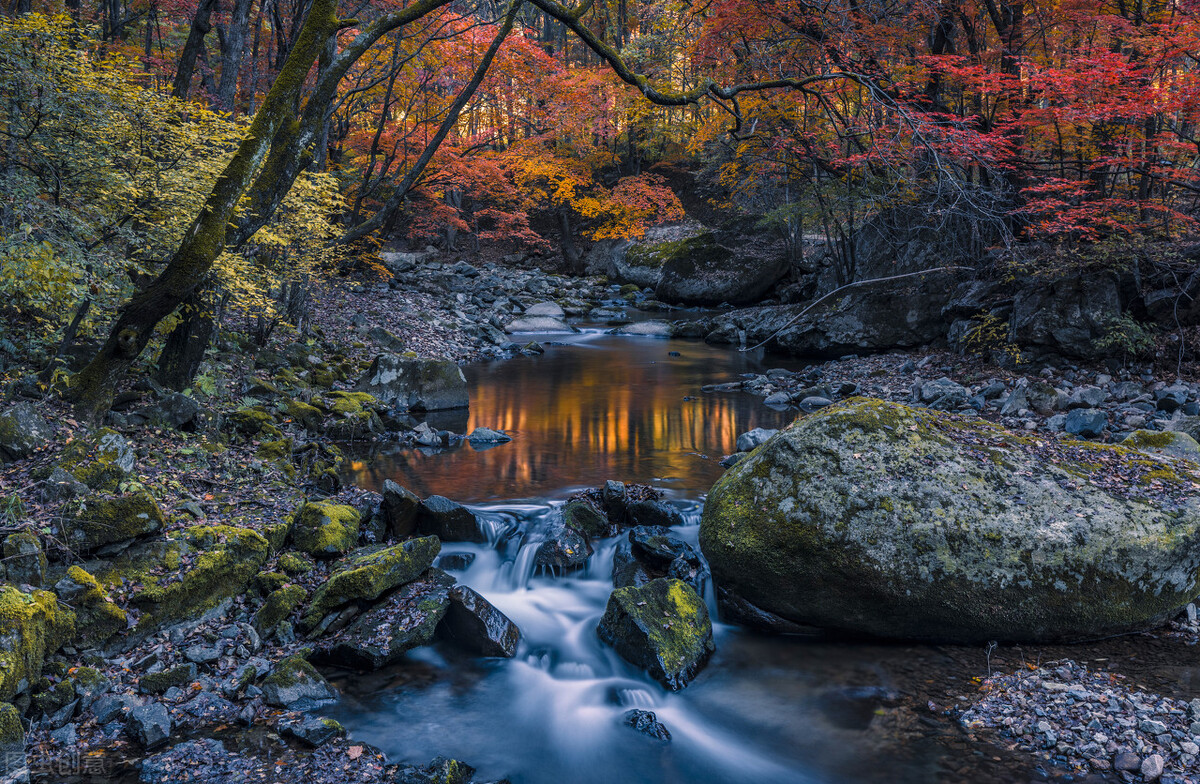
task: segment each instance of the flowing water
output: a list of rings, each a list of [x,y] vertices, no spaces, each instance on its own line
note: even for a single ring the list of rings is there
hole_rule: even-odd
[[[688,522],[676,531],[695,545],[704,494],[723,470],[717,462],[733,449],[737,434],[755,427],[780,427],[792,419],[745,393],[701,393],[700,387],[787,364],[699,343],[615,336],[587,328],[581,335],[529,336],[552,342],[544,355],[465,367],[471,390],[471,410],[434,423],[463,432],[480,425],[506,430],[515,440],[480,452],[466,445],[451,451],[394,449],[354,458],[350,479],[375,490],[389,477],[422,495],[440,494],[471,505],[484,520],[492,541],[489,545],[446,544],[444,552],[471,553],[475,561],[453,574],[505,612],[523,630],[521,648],[513,660],[472,659],[440,645],[419,649],[393,668],[367,675],[348,674],[339,680],[345,697],[331,713],[359,739],[379,746],[394,760],[422,763],[442,754],[478,767],[480,780],[508,776],[514,784],[612,783],[1028,781],[1029,764],[991,749],[985,758],[937,710],[920,717],[926,695],[911,696],[935,680],[949,693],[967,694],[971,676],[986,674],[984,652],[844,643],[795,638],[767,638],[717,623],[716,654],[701,675],[681,693],[669,693],[600,643],[594,631],[612,587],[610,573],[615,540],[599,542],[585,572],[564,576],[534,573],[532,558],[540,533],[570,492],[612,479],[651,483],[682,509]],[[658,743],[620,724],[630,708],[652,709],[674,737],[669,744]],[[905,693],[908,707],[897,708],[896,689]]]

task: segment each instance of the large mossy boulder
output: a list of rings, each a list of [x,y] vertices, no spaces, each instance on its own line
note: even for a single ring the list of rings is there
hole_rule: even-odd
[[[153,556],[131,570],[144,584],[129,600],[142,611],[137,628],[142,631],[151,630],[163,624],[199,616],[228,598],[241,594],[269,557],[270,545],[262,535],[253,530],[226,526],[195,526],[183,532],[181,539],[168,542],[161,547],[161,560]]]
[[[111,498],[88,498],[71,516],[64,519],[61,525],[64,541],[74,549],[81,552],[88,552],[108,544],[122,542],[159,531],[165,522],[164,514],[154,497],[144,491]]]
[[[704,601],[691,586],[677,578],[654,579],[644,585],[619,588],[612,592],[597,630],[601,639],[612,647],[623,658],[641,668],[666,687],[673,690],[680,690],[701,670],[715,649],[711,621]]]
[[[883,637],[973,643],[992,640],[1033,642],[1075,640],[1142,629],[1163,621],[1200,593],[1200,501],[1191,489],[1200,476],[1196,464],[1127,448],[1010,431],[982,420],[857,397],[797,420],[731,469],[713,486],[702,517],[700,543],[712,569],[723,611],[733,619],[765,627],[781,622]]]
[[[60,456],[58,466],[92,489],[107,492],[115,492],[122,482],[133,477],[136,469],[136,455],[130,442],[115,430],[103,428],[88,435],[72,440],[63,450]]]
[[[350,551],[356,544],[360,533],[361,519],[360,512],[352,506],[323,501],[305,503],[297,513],[291,533],[292,544],[298,549],[320,558],[336,557]]]
[[[469,403],[467,383],[461,369],[453,361],[424,359],[390,354],[377,356],[356,387],[356,391],[371,393],[379,402],[392,407],[408,410],[433,411],[468,407]]]
[[[698,305],[714,305],[726,302],[733,304],[749,304],[763,296],[788,270],[788,260],[780,255],[739,254],[720,243],[713,232],[704,232],[685,239],[665,242],[648,246],[635,246],[629,250],[629,260],[635,263],[642,258],[646,265],[657,263],[661,271],[655,289],[658,297],[666,301]]]
[[[72,611],[61,606],[54,593],[38,590],[26,594],[9,585],[0,585],[0,701],[11,700],[13,696],[25,690],[41,673],[45,658],[71,639],[75,629],[75,616]]]
[[[317,590],[303,620],[307,629],[316,626],[327,613],[336,608],[355,601],[372,601],[391,589],[412,581],[432,565],[441,548],[441,543],[437,537],[429,536],[411,540],[389,547],[368,547],[351,554]]]

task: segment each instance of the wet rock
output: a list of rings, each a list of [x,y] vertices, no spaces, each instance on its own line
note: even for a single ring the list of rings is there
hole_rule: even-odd
[[[356,544],[360,533],[361,515],[355,507],[326,501],[306,502],[295,516],[295,522],[290,534],[292,544],[295,548],[319,558],[337,557],[351,550]]]
[[[482,427],[476,427],[467,437],[467,441],[474,447],[482,447],[495,445],[512,441],[512,437],[507,435],[502,432],[488,428]]]
[[[562,573],[583,567],[592,553],[592,549],[588,539],[579,532],[559,522],[547,532],[545,541],[540,544],[535,554],[535,563],[538,567],[557,573]]]
[[[444,541],[485,543],[486,536],[479,526],[476,515],[464,506],[441,496],[434,495],[425,499],[420,503],[417,514],[417,529],[424,534],[432,534]]]
[[[524,311],[524,315],[528,317],[542,317],[563,318],[565,315],[564,310],[557,304],[553,302],[539,302],[530,306]]]
[[[725,468],[730,468],[736,465],[744,459],[749,456],[750,452],[737,452],[723,458],[720,462],[720,465]]]
[[[598,628],[599,637],[629,662],[644,669],[667,688],[677,690],[683,688],[703,667],[714,650],[711,622],[704,602],[688,584],[678,579],[655,579],[643,586],[614,589]]]
[[[32,403],[22,402],[10,407],[0,414],[0,460],[7,462],[23,459],[32,455],[34,451],[49,442],[53,435],[53,429],[45,419],[40,416]]]
[[[795,623],[880,636],[980,643],[995,639],[1030,641],[1085,638],[1148,627],[1174,615],[1200,592],[1200,502],[1182,495],[1154,505],[1123,493],[1145,471],[1144,457],[1076,443],[1066,452],[1048,451],[1054,444],[1021,445],[1022,438],[989,423],[874,400],[855,399],[801,419],[726,474],[712,488],[701,521],[700,544],[719,586],[759,609]],[[981,447],[997,459],[979,460]],[[1098,473],[1087,460],[1108,466]]]
[[[293,710],[296,705],[318,703],[336,698],[336,692],[333,688],[307,660],[297,655],[280,661],[273,672],[262,683],[263,696],[268,705]]]
[[[474,768],[464,763],[443,757],[437,757],[429,765],[423,766],[401,765],[395,775],[394,784],[469,784],[475,772]]]
[[[153,749],[164,745],[170,737],[172,723],[166,707],[156,701],[148,704],[134,707],[129,712],[126,719],[126,726],[130,736],[146,749]]]
[[[138,698],[128,694],[107,694],[98,698],[92,706],[93,714],[98,724],[106,724],[113,721],[121,720],[135,707],[139,705]]]
[[[138,689],[142,694],[157,695],[162,694],[172,687],[184,688],[198,679],[198,669],[196,663],[188,663],[154,673],[145,674],[140,677],[138,683]]]
[[[307,714],[283,718],[278,725],[278,731],[282,736],[294,738],[313,748],[319,747],[338,737],[346,735],[346,729],[338,722],[332,719],[318,717]]]
[[[668,338],[673,337],[674,331],[671,322],[663,320],[645,320],[620,326],[609,331],[609,334],[633,336]]]
[[[685,520],[679,509],[666,501],[656,500],[642,500],[628,504],[627,509],[628,520],[634,526],[653,526],[670,527],[684,524]]]
[[[520,631],[516,625],[482,596],[467,586],[457,585],[449,592],[450,604],[441,623],[440,631],[459,645],[481,656],[492,657],[511,657],[515,655],[520,639]]]
[[[467,384],[460,368],[451,361],[418,359],[394,355],[379,355],[357,386],[356,390],[370,393],[383,404],[407,410],[436,411],[468,407],[469,403]]]
[[[708,570],[699,554],[688,544],[664,526],[639,526],[629,530],[628,539],[632,556],[645,566],[647,572],[653,577],[670,576],[684,581],[701,593],[708,578]],[[614,559],[614,573],[617,566]]]
[[[631,545],[627,539],[619,543],[614,553],[612,572],[612,581],[615,588],[644,585],[655,577],[643,562],[634,556]]]
[[[64,519],[60,524],[64,539],[79,552],[90,552],[108,544],[123,542],[159,531],[165,522],[165,517],[156,500],[149,493],[139,492],[112,498],[91,498],[79,507],[72,516]]]
[[[450,605],[450,590],[456,581],[439,570],[430,569],[420,578],[401,587],[371,609],[361,614],[348,626],[321,643],[315,657],[319,662],[373,671],[395,662],[407,651],[430,642]]]
[[[1086,438],[1098,437],[1104,430],[1108,423],[1108,415],[1100,409],[1081,409],[1071,410],[1067,415],[1064,425],[1064,429],[1068,433]]]
[[[589,537],[603,537],[611,535],[614,527],[610,521],[606,513],[589,500],[581,498],[575,498],[568,501],[563,508],[563,518],[565,525]]]
[[[389,531],[392,536],[399,539],[409,536],[416,530],[416,520],[420,499],[417,495],[392,480],[386,479],[382,488],[382,501],[381,508]]]
[[[334,609],[355,601],[370,602],[392,589],[415,579],[429,568],[440,551],[441,543],[437,537],[427,536],[389,547],[374,546],[357,550],[342,561],[328,579],[319,586],[314,594],[309,608],[304,615],[302,623],[305,628],[314,628],[325,615]]]
[[[443,553],[435,560],[434,564],[437,568],[445,570],[465,570],[473,563],[476,557],[476,553],[464,552],[456,552],[454,553]]]
[[[779,430],[774,430],[762,428],[756,428],[738,436],[736,443],[737,452],[750,452],[776,434]]]
[[[623,717],[622,723],[638,732],[660,741],[668,742],[672,739],[669,731],[657,718],[656,714],[650,711],[635,709],[626,712]]]

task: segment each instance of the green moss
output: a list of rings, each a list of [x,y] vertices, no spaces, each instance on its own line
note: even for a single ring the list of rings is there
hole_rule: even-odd
[[[62,524],[64,539],[72,547],[81,551],[90,551],[107,544],[124,541],[155,532],[161,529],[165,521],[164,515],[156,500],[145,491],[113,498],[90,499],[80,506],[73,516],[65,519]]]
[[[5,702],[0,702],[0,748],[13,749],[24,746],[24,733],[19,711],[12,704]]]
[[[277,552],[284,547],[291,530],[292,525],[291,520],[275,523],[264,526],[260,532],[267,540],[273,552]]]
[[[198,670],[195,664],[184,664],[155,673],[146,674],[139,677],[138,688],[142,693],[155,695],[162,694],[173,687],[185,688],[198,678]]]
[[[318,557],[331,557],[345,553],[352,549],[357,542],[361,520],[359,511],[351,506],[319,501],[305,503],[296,515],[292,531],[292,543],[298,549]]]
[[[37,590],[27,594],[5,584],[0,588],[0,700],[8,700],[41,675],[44,659],[68,641],[75,632],[75,614],[60,606],[54,593]]]
[[[318,588],[303,621],[305,628],[314,628],[327,613],[338,607],[357,600],[369,601],[377,598],[386,591],[413,580],[430,567],[440,551],[441,543],[437,536],[427,536],[384,548],[366,548],[354,554]]]
[[[280,556],[277,563],[278,567],[286,573],[292,575],[297,575],[306,573],[310,571],[314,568],[314,564],[311,559],[301,554],[293,552],[288,552]]]
[[[305,589],[297,585],[288,585],[279,588],[271,593],[254,616],[253,623],[256,629],[260,632],[265,634],[276,628],[280,622],[287,619],[298,606],[303,602],[307,595]]]
[[[325,415],[319,408],[300,401],[290,400],[284,405],[284,414],[307,430],[313,432],[319,431]]]
[[[67,444],[60,456],[59,466],[93,489],[108,492],[116,492],[120,483],[132,475],[136,459],[131,446],[118,432],[105,427],[88,437],[79,438]]]
[[[259,459],[267,461],[280,460],[290,460],[293,442],[291,438],[286,438],[277,440],[260,442],[256,454]]]
[[[324,396],[323,405],[331,414],[342,416],[361,414],[369,410],[376,410],[379,406],[378,401],[373,395],[363,392],[348,392],[338,391],[329,393]]]
[[[128,627],[128,614],[114,603],[96,578],[81,567],[73,565],[54,587],[61,600],[75,611],[77,624],[76,639],[81,646],[99,645],[116,633]]]
[[[194,558],[187,566],[176,573],[179,579],[171,582],[150,582],[130,600],[145,611],[138,625],[138,629],[152,629],[162,623],[196,616],[214,607],[224,599],[242,593],[251,579],[267,560],[270,548],[267,540],[255,531],[225,526],[197,526],[186,530],[184,537]]]
[[[273,415],[261,407],[247,407],[228,414],[226,418],[227,423],[235,432],[250,438],[261,436],[277,439],[282,437],[282,433],[275,424]]]
[[[611,594],[598,630],[599,636],[623,657],[648,671],[651,676],[671,689],[680,689],[697,673],[714,649],[711,623],[705,603],[690,585],[673,577],[652,580],[644,585],[618,588]]]
[[[705,232],[683,239],[658,243],[651,245],[634,245],[627,251],[626,261],[635,266],[651,268],[661,268],[669,263],[682,274],[694,271],[697,266],[719,265],[728,261],[733,255],[732,251],[718,244],[713,233]]]
[[[264,595],[269,594],[281,588],[289,582],[288,576],[279,572],[270,572],[264,571],[255,575],[251,582],[251,587]]]

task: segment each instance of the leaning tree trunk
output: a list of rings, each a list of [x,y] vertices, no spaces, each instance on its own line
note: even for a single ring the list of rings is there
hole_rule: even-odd
[[[173,83],[172,96],[181,99],[187,99],[195,66],[204,43],[204,38],[211,29],[211,15],[217,5],[217,0],[201,0],[194,15],[184,47],[181,53]]]
[[[180,308],[182,319],[168,335],[159,357],[156,378],[163,386],[179,391],[188,388],[192,383],[216,332],[222,303],[206,303],[202,291],[198,289],[188,297]]]
[[[160,275],[132,297],[119,316],[103,346],[85,368],[73,379],[69,393],[82,415],[97,420],[110,406],[118,382],[142,353],[160,321],[175,311],[208,275],[214,261],[225,247],[226,232],[241,198],[252,183],[278,132],[295,119],[295,110],[307,73],[327,40],[339,30],[335,0],[314,0],[312,9],[283,68],[263,102],[238,150],[219,176],[202,209]]]

